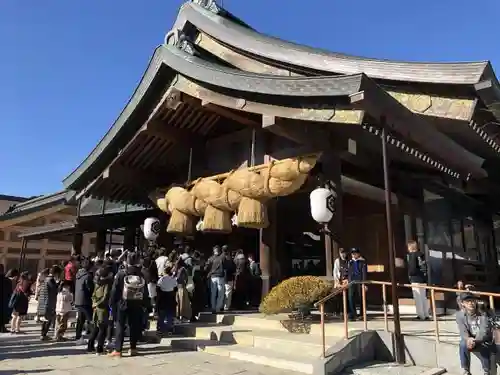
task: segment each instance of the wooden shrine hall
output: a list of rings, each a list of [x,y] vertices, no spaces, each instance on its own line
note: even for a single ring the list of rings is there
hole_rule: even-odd
[[[396,259],[403,261],[406,240],[416,239],[429,258],[431,283],[450,284],[463,277],[477,278],[474,282],[497,285],[498,259],[493,228],[493,217],[500,209],[500,145],[497,128],[500,117],[500,88],[490,62],[456,63],[418,63],[389,61],[349,56],[294,44],[260,33],[210,0],[185,2],[163,44],[155,50],[140,83],[116,121],[88,157],[64,181],[65,188],[76,192],[76,201],[91,198],[126,204],[160,207],[167,238],[182,238],[208,253],[212,245],[226,243],[258,257],[267,286],[295,274],[331,274],[319,225],[312,220],[309,209],[309,193],[323,179],[336,185],[335,215],[329,226],[334,236],[334,249],[359,247],[367,260],[371,279],[387,280],[389,255],[386,222],[382,151],[382,138],[387,146]],[[405,268],[396,268],[398,278],[405,282]]]

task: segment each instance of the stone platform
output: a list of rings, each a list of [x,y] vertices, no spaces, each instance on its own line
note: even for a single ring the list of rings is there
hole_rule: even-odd
[[[292,321],[285,315],[266,316],[256,313],[229,313],[225,314],[203,314],[200,323],[177,326],[177,333],[182,337],[171,339],[172,347],[201,351],[221,356],[308,374],[327,374],[340,373],[354,364],[375,361],[383,361],[387,363],[392,361],[391,349],[386,346],[377,331],[384,329],[384,321],[376,313],[370,314],[369,331],[365,332],[362,321],[349,322],[350,339],[345,340],[343,320],[332,320],[325,325],[326,358],[322,358],[322,349],[321,328],[319,322],[313,321],[300,322]],[[432,322],[412,321],[408,319],[403,324],[403,333],[428,341],[434,339]],[[443,320],[443,337],[456,342],[453,320]],[[446,371],[440,366],[422,366],[431,374],[440,374]],[[410,361],[410,365],[419,365]]]

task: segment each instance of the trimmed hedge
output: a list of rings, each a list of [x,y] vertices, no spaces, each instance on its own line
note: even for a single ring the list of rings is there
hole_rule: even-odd
[[[310,305],[329,294],[332,290],[332,283],[315,276],[300,276],[293,277],[283,281],[272,289],[264,298],[259,307],[259,311],[267,315],[290,312],[302,305]]]

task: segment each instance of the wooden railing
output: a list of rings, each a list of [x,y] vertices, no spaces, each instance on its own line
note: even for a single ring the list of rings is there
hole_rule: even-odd
[[[361,292],[362,304],[361,309],[361,313],[363,321],[364,330],[368,331],[366,290],[365,286],[379,286],[382,290],[382,303],[384,319],[384,325],[385,331],[389,331],[389,318],[387,298],[387,287],[392,285],[390,282],[378,281],[366,281],[362,282],[351,282],[335,289],[332,293],[315,303],[314,306],[319,308],[321,316],[321,321],[322,353],[324,358],[326,355],[325,316],[325,303],[342,293],[343,301],[344,336],[347,340],[349,337],[348,301],[347,294],[348,289],[355,284],[362,284]],[[496,293],[484,292],[472,290],[461,290],[450,288],[435,286],[430,286],[423,284],[396,284],[401,288],[419,288],[431,291],[430,292],[431,308],[432,316],[434,323],[434,332],[436,342],[440,342],[439,327],[439,320],[437,316],[436,297],[436,292],[451,293],[463,293],[465,292],[482,297],[488,297],[489,301],[489,305],[492,310],[495,310],[494,298],[500,298],[500,294]]]

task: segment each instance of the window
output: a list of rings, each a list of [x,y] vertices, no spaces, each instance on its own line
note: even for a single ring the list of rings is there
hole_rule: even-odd
[[[27,255],[39,255],[40,253],[40,249],[30,248],[25,248],[24,250],[24,254]],[[7,251],[8,254],[19,254],[21,253],[21,249],[17,248],[8,248]]]
[[[38,274],[38,269],[39,259],[32,259],[26,258],[24,260],[22,269],[19,271],[28,271],[28,272],[31,276],[36,278],[37,272]],[[5,262],[6,268],[6,270],[15,269],[19,269],[20,258],[7,258]]]
[[[29,275],[34,278],[36,278],[38,271],[39,259],[25,259],[23,263],[23,266],[21,271],[28,271]]]
[[[22,239],[19,236],[19,232],[10,232],[10,241],[19,241]]]
[[[462,231],[462,224],[461,220],[454,219],[451,223],[452,231],[452,237],[453,242],[452,243],[454,248],[460,251],[465,251],[463,242]]]
[[[476,235],[474,225],[473,219],[469,217],[464,220],[464,225],[463,230],[464,228],[465,249],[468,251],[477,251]]]
[[[61,238],[54,238],[49,240],[49,245],[50,243],[61,244],[72,244],[72,239],[68,238],[69,239]]]
[[[493,218],[494,236],[496,249],[498,262],[500,265],[500,217],[498,216],[494,216]]]
[[[0,232],[0,241],[1,241],[5,239],[5,235],[3,231],[1,229]]]
[[[449,231],[448,221],[436,221],[428,223],[428,229],[427,233],[428,239],[428,243],[430,246],[435,245],[442,246],[451,247],[451,237]]]

